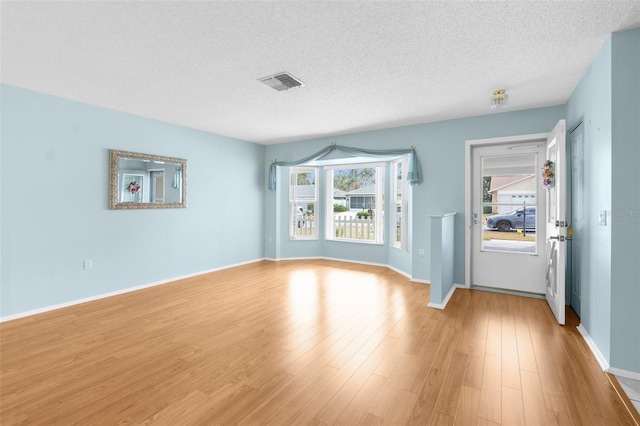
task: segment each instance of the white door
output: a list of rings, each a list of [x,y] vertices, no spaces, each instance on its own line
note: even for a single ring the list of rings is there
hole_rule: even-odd
[[[546,203],[542,187],[539,177],[545,155],[545,140],[543,135],[535,138],[517,141],[501,140],[497,142],[480,143],[471,146],[471,192],[472,220],[471,225],[470,284],[477,288],[487,288],[542,297],[545,293],[545,282],[543,278],[546,267],[544,244],[545,238],[544,215]],[[509,193],[528,193],[529,197],[501,197],[500,194]]]
[[[151,199],[149,201],[153,203],[160,203],[164,202],[165,189],[164,182],[164,170],[160,171],[155,171],[150,171],[150,185],[151,183],[150,195]]]
[[[546,188],[547,209],[546,220],[546,255],[547,263],[545,296],[559,324],[564,325],[565,321],[565,275],[567,243],[566,238],[567,223],[565,214],[566,202],[566,154],[565,121],[561,120],[549,135],[547,139],[546,150],[546,168],[550,170],[550,180]]]

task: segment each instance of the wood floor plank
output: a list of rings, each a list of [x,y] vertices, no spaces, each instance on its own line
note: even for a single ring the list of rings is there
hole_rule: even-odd
[[[482,418],[479,418],[478,421],[477,426],[499,426],[499,424]]]
[[[286,422],[288,424],[309,424],[325,406],[332,401],[334,397],[342,387],[354,374],[362,365],[368,357],[365,354],[357,353],[322,386],[298,412],[288,415]]]
[[[443,328],[443,333],[439,342],[436,354],[432,362],[431,367],[446,371],[448,370],[451,363],[451,355],[454,351],[454,349],[460,336],[456,329],[445,323],[440,326]]]
[[[543,391],[561,394],[565,392],[559,377],[559,369],[556,368],[554,361],[554,354],[549,349],[551,348],[550,343],[546,336],[537,332],[532,332],[531,335],[535,356],[537,364],[537,368],[543,390]],[[562,350],[556,346],[553,348],[555,353]]]
[[[464,376],[464,371],[463,367],[467,364],[468,355],[453,351],[451,362],[451,367],[446,371],[438,398],[433,409],[438,412],[454,418],[457,409]]]
[[[473,387],[477,389],[481,389],[482,383],[482,379],[484,370],[485,354],[486,340],[474,337],[471,341],[465,374],[463,382],[465,386]]]
[[[491,356],[501,357],[502,351],[502,323],[500,319],[490,319],[488,324],[488,328],[486,342],[486,346],[485,351],[487,355],[493,355]]]
[[[520,425],[526,425],[525,418],[523,400],[521,391],[507,386],[502,386],[501,419],[502,424],[515,426]]]
[[[332,399],[315,417],[317,420],[327,424],[332,424],[337,420],[352,402],[355,396],[360,394],[360,390],[367,385],[368,380],[372,377],[383,377],[374,374],[374,372],[388,353],[396,347],[399,339],[388,336],[362,364],[352,376],[348,380],[343,387],[338,390]],[[366,406],[362,408],[362,413],[370,401],[369,399]]]
[[[428,424],[430,426],[453,426],[455,421],[455,419],[454,418],[442,413],[438,412],[434,412]]]
[[[411,413],[410,420],[411,424],[428,424],[432,419],[435,412],[434,407],[441,390],[446,372],[435,368],[430,368]]]
[[[521,389],[520,370],[517,343],[515,339],[507,338],[502,338],[502,355],[501,359],[502,375],[501,379],[502,381],[502,386],[510,387],[519,390]]]
[[[387,268],[325,260],[261,261],[0,324],[0,417],[2,425],[41,424],[292,424],[327,425],[386,424],[400,425],[457,424],[604,424],[634,425],[633,418],[575,328],[579,320],[569,309],[566,326],[559,327],[545,301],[458,288],[444,311],[427,307],[430,286],[414,282]]]
[[[437,342],[427,339],[417,358],[415,367],[412,375],[408,376],[408,380],[405,389],[418,395],[428,374],[437,351]]]
[[[546,413],[547,419],[546,424],[556,426],[574,426],[579,425],[573,419],[570,415],[549,410],[548,409]]]
[[[379,417],[373,415],[369,413],[364,413],[364,414],[360,420],[355,424],[358,426],[368,426],[383,425],[385,424],[383,419]]]
[[[481,392],[479,412],[479,417],[498,424],[501,424],[502,408],[501,362],[500,358],[492,355],[485,355],[485,364],[482,383]]]
[[[216,413],[216,417],[211,420],[217,424],[228,424],[232,423],[237,424],[241,423],[251,411],[253,409],[279,390],[287,383],[291,381],[291,376],[286,373],[282,372],[272,376],[268,382],[257,388],[252,385],[250,391],[232,404],[226,404],[220,407],[221,411]]]
[[[401,425],[408,424],[410,419],[411,411],[418,397],[416,394],[405,390],[401,388],[394,397],[391,406],[384,419],[384,423],[390,425]]]
[[[474,425],[478,424],[478,416],[480,401],[480,390],[476,388],[464,385],[462,385],[459,402],[455,416],[455,424],[459,426]]]
[[[527,370],[521,370],[522,394],[525,422],[529,425],[538,425],[546,423],[546,407],[543,393],[538,374]]]
[[[412,372],[412,366],[416,365],[417,356],[409,353],[405,352],[387,379],[384,386],[368,407],[367,411],[381,418],[386,419],[387,415],[393,404],[395,396],[406,386],[407,378]]]
[[[185,397],[174,403],[169,405],[151,417],[142,422],[142,424],[149,424],[153,423],[160,424],[175,424],[179,423],[190,424],[194,424],[202,421],[202,416],[204,416],[209,409],[207,402],[207,395],[201,392],[196,390]]]
[[[372,374],[367,381],[356,394],[336,420],[334,424],[347,425],[359,424],[363,418],[373,417],[382,421],[383,419],[374,416],[366,411],[375,397],[384,386],[387,379],[384,377]]]
[[[324,366],[318,373],[309,378],[298,376],[289,384],[281,389],[279,393],[271,396],[268,403],[263,405],[244,418],[244,421],[250,424],[262,423],[273,424],[285,424],[288,417],[304,407],[304,406],[313,396],[323,386],[336,374],[337,370],[329,366]]]

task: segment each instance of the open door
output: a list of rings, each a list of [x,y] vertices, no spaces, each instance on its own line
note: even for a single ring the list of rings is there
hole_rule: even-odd
[[[566,205],[566,149],[565,120],[560,120],[547,138],[546,155],[546,160],[542,178],[544,179],[543,184],[546,189],[547,204],[546,225],[546,248],[547,264],[546,279],[547,283],[546,290],[546,299],[554,314],[559,324],[564,325],[565,321],[565,274],[567,243],[566,238],[567,223],[565,215]]]

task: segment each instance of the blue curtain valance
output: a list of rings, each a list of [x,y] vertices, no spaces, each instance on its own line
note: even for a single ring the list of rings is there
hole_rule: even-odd
[[[408,155],[408,182],[412,185],[418,185],[421,181],[421,175],[417,155],[414,148],[406,149],[375,150],[341,146],[334,143],[307,157],[301,159],[288,162],[279,162],[275,161],[270,165],[269,174],[269,182],[268,186],[270,190],[276,190],[276,166],[292,167],[323,158],[331,152],[335,150],[339,150],[351,155],[357,156],[380,157],[399,156]]]

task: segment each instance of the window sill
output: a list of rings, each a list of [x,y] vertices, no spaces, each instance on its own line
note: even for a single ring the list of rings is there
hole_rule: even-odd
[[[327,238],[326,241],[331,242],[351,243],[369,245],[374,245],[381,246],[385,245],[384,242],[368,241],[367,240],[349,239]]]

